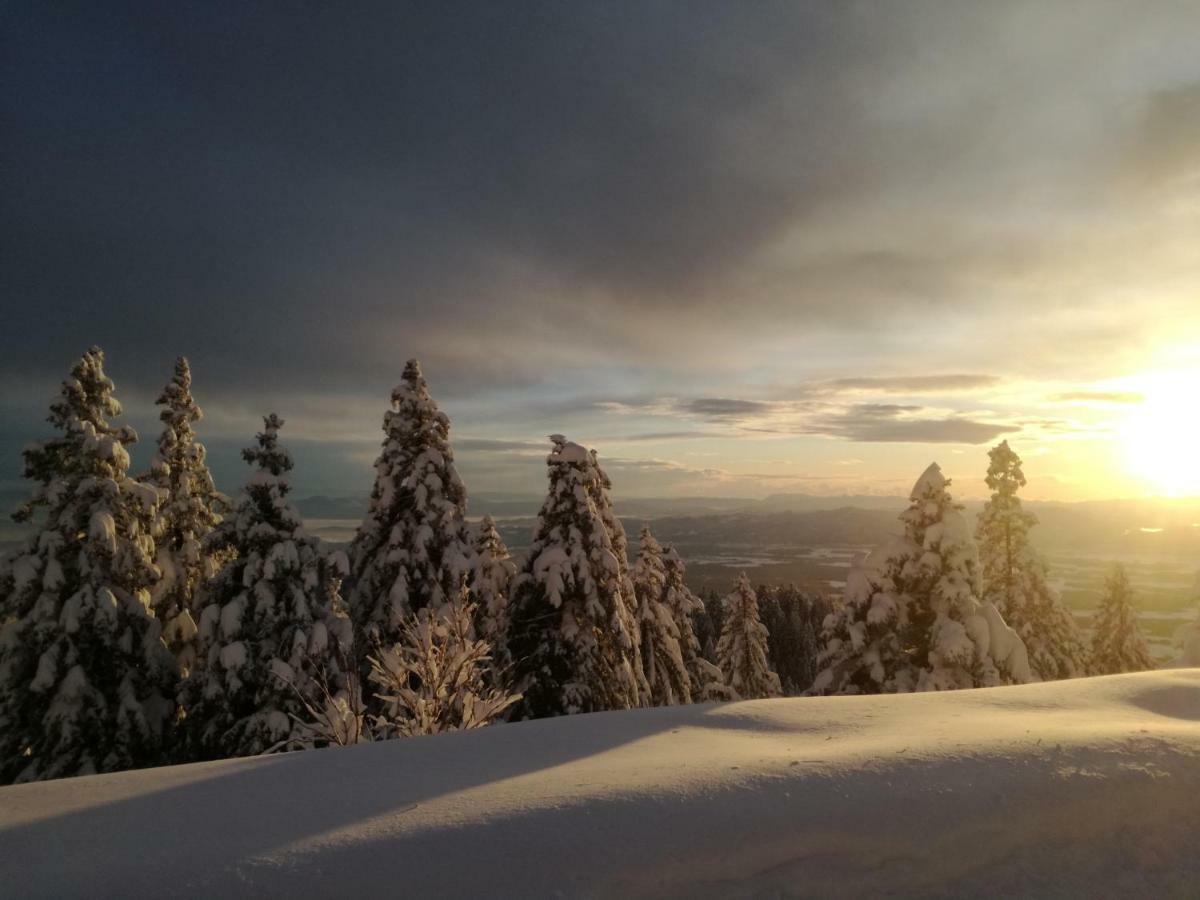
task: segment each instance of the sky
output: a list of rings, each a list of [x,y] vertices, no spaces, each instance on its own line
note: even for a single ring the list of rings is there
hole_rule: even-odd
[[[189,356],[205,421],[198,427],[220,485],[234,490],[246,473],[238,455],[268,410],[283,416],[299,494],[367,494],[389,392],[410,356],[420,359],[434,396],[450,417],[457,462],[470,491],[533,494],[545,489],[546,434],[559,433],[597,448],[620,496],[902,493],[936,459],[966,497],[982,496],[987,447],[1004,438],[1025,458],[1029,498],[1069,500],[1200,492],[1193,457],[1200,379],[1200,14],[1192,3],[1019,2],[665,3],[9,3],[0,8],[0,488],[21,489],[21,446],[46,434],[45,409],[74,358],[99,343],[146,460],[158,425],[153,401],[179,353]]]

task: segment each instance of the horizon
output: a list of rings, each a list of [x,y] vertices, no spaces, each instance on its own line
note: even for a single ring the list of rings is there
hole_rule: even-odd
[[[302,17],[234,7],[217,16],[174,7],[147,17],[126,6],[10,10],[3,31],[8,164],[0,172],[0,237],[9,249],[0,284],[11,309],[0,343],[0,489],[21,489],[21,446],[45,436],[45,403],[85,347],[102,345],[144,461],[158,429],[153,402],[177,354],[190,357],[205,418],[199,430],[223,489],[236,490],[245,476],[238,454],[270,410],[283,416],[299,494],[353,495],[368,489],[388,395],[407,357],[420,358],[436,401],[450,417],[458,465],[471,491],[537,493],[545,488],[546,435],[559,432],[598,451],[621,497],[904,495],[928,462],[938,460],[963,499],[982,499],[987,449],[1005,438],[1024,459],[1029,501],[1200,496],[1200,471],[1188,459],[1200,425],[1188,412],[1200,388],[1200,316],[1194,305],[1200,201],[1200,55],[1173,2],[1140,6],[999,4],[977,9],[919,3],[867,6],[464,7],[465,16],[383,5],[358,18],[318,9]]]

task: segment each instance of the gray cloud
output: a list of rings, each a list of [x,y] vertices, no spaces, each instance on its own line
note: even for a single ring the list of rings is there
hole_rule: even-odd
[[[681,403],[679,407],[681,411],[711,419],[735,419],[746,418],[768,413],[775,407],[770,402],[725,398],[699,398]]]
[[[191,356],[202,398],[237,431],[262,407],[280,409],[303,435],[333,435],[350,426],[370,436],[405,358],[420,356],[440,401],[460,401],[470,428],[521,419],[519,435],[579,413],[579,393],[698,397],[682,413],[733,431],[781,431],[840,410],[837,392],[962,393],[994,387],[996,375],[911,373],[979,371],[1082,379],[1135,358],[1161,320],[1188,320],[1200,266],[1195,259],[1200,55],[1186,2],[1063,4],[910,2],[869,5],[681,3],[399,5],[379,2],[285,13],[261,5],[26,4],[5,12],[0,35],[5,162],[0,168],[0,294],[6,301],[0,340],[1,447],[17,446],[36,434],[41,419],[9,399],[32,383],[46,397],[84,347],[103,344],[123,393],[152,399],[178,352]],[[859,435],[973,434],[996,426],[967,417],[934,427],[935,413],[846,428]],[[729,398],[752,382],[807,386],[779,401]],[[19,458],[6,450],[0,476],[19,471]],[[336,407],[354,395],[357,427]],[[602,410],[571,425],[593,433]]]
[[[926,393],[968,391],[997,386],[1002,380],[999,376],[976,374],[949,374],[945,375],[932,375],[876,377],[855,377],[835,379],[827,383],[833,390],[855,390],[874,391],[886,393]]]

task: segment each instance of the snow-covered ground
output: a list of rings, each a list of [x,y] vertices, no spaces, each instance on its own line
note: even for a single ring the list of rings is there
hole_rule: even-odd
[[[1200,668],[1017,687],[890,697],[787,699],[579,716],[365,746],[81,778],[0,789],[0,896],[298,896],[768,896],[912,895],[1195,896],[1200,892]]]

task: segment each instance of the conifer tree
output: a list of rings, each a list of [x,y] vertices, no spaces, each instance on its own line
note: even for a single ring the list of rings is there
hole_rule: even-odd
[[[403,623],[401,642],[381,649],[370,658],[372,685],[381,702],[381,711],[375,719],[375,737],[384,739],[480,728],[495,720],[521,698],[500,688],[488,677],[491,645],[474,634],[477,611],[464,593],[435,611],[426,607]]]
[[[635,668],[638,652],[635,625],[617,552],[596,497],[603,492],[605,481],[590,452],[556,434],[548,457],[549,491],[541,511],[532,545],[513,586],[509,646],[515,674],[515,686],[524,696],[514,713],[522,719],[635,707],[645,703]]]
[[[821,624],[830,609],[821,597],[806,596],[793,586],[771,589],[760,588],[758,592],[760,617],[767,629],[769,637],[769,654],[772,666],[779,675],[784,692],[788,695],[799,695],[808,690],[816,677],[820,643],[819,636]]]
[[[1029,543],[1029,529],[1037,523],[1036,517],[1023,509],[1017,491],[1026,484],[1019,457],[1004,440],[989,452],[990,462],[986,483],[993,493],[979,516],[976,534],[979,548],[983,589],[982,599],[994,604],[1007,624],[1017,632],[1025,644],[1033,673],[1043,681],[1088,675],[1087,654],[1078,626],[1049,583],[1045,563]]]
[[[62,434],[24,450],[25,476],[36,484],[33,497],[13,515],[19,521],[34,521],[36,531],[0,572],[0,749],[0,783],[113,771],[160,762],[164,729],[173,709],[175,669],[150,606],[150,589],[159,577],[151,528],[159,492],[130,478],[127,446],[138,439],[132,428],[109,424],[121,412],[112,381],[104,374],[102,350],[93,347],[75,364],[47,418]]]
[[[686,566],[674,547],[663,548],[664,586],[663,602],[670,611],[679,635],[679,644],[684,666],[689,675],[690,692],[693,702],[732,699],[732,695],[718,666],[705,657],[695,627],[696,620],[705,615],[704,603],[686,585]]]
[[[638,609],[637,614],[640,627],[640,647],[642,666],[650,691],[650,705],[662,706],[692,703],[691,680],[682,656],[679,627],[671,608],[667,603],[667,576],[662,547],[654,537],[648,525],[643,525],[640,536],[640,551],[633,573],[633,582]]]
[[[468,584],[472,604],[476,611],[476,634],[489,644],[493,668],[504,669],[508,664],[507,646],[509,619],[509,599],[516,568],[491,516],[485,516],[474,529]]]
[[[965,688],[1031,681],[1025,646],[991,603],[981,603],[977,554],[966,520],[948,492],[949,483],[935,463],[918,479],[910,495],[910,506],[900,517],[906,529],[903,538],[876,551],[849,573],[843,606],[825,620],[822,668],[813,686],[813,693],[882,693]]]
[[[717,648],[718,661],[726,683],[741,699],[776,697],[782,693],[778,675],[770,668],[768,653],[768,634],[759,617],[757,595],[743,571],[734,589],[725,599],[725,618]]]
[[[163,575],[152,591],[153,609],[163,625],[163,637],[177,660],[181,675],[185,678],[194,664],[198,611],[195,604],[200,585],[215,574],[223,560],[205,549],[204,540],[229,509],[227,498],[216,490],[205,460],[205,447],[196,440],[192,424],[201,420],[202,412],[192,397],[190,365],[185,357],[178,357],[173,376],[156,402],[164,407],[160,415],[163,427],[149,475],[143,480],[159,489],[164,497],[155,520],[156,562]]]
[[[616,513],[611,498],[612,484],[611,480],[600,464],[596,450],[592,448],[589,453],[591,464],[597,476],[591,483],[591,490],[594,502],[610,538],[618,569],[618,576],[621,586],[620,596],[625,602],[624,616],[630,627],[634,643],[638,650],[633,657],[632,663],[641,705],[651,705],[651,691],[643,665],[643,656],[640,651],[641,635],[641,624],[638,614],[638,602],[632,579],[632,569],[629,561],[627,537],[623,525]]]
[[[449,440],[449,421],[432,399],[417,360],[407,362],[399,385],[392,390],[391,409],[384,414],[383,429],[386,435],[375,466],[376,477],[366,515],[352,542],[349,555],[354,584],[350,606],[360,637],[360,653],[397,643],[407,616],[425,607],[436,609],[454,598],[468,572],[468,541],[465,528],[466,491],[455,467]]]
[[[343,554],[325,555],[317,539],[305,534],[299,514],[287,499],[292,459],[277,440],[282,421],[273,414],[266,417],[256,445],[242,451],[244,460],[255,468],[228,519],[220,523],[205,542],[208,551],[232,556],[202,591],[197,664],[184,690],[187,719],[183,722],[195,756],[204,759],[251,755],[304,744],[310,732],[304,725],[311,708],[325,703],[323,685],[333,684],[335,693],[348,689],[349,674],[338,661],[350,657],[351,629],[340,599],[340,584],[347,565]]]
[[[1096,674],[1113,674],[1148,670],[1154,667],[1147,644],[1140,630],[1133,606],[1134,594],[1124,566],[1116,564],[1106,579],[1106,589],[1093,626],[1092,649],[1092,665]]]

